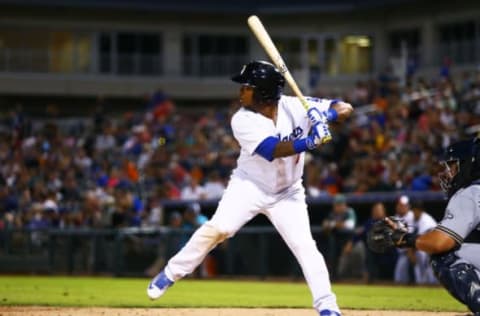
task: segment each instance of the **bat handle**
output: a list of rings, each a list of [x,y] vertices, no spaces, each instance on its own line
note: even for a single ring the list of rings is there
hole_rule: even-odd
[[[306,111],[307,110],[309,109],[309,105],[306,99],[304,98],[306,97],[300,96],[299,98],[302,104]]]

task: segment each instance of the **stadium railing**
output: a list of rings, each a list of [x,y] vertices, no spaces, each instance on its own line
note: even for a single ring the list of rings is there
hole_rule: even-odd
[[[117,229],[74,228],[60,229],[56,228],[35,230],[29,229],[0,229],[0,273],[96,274],[106,274],[118,276],[141,276],[152,262],[161,257],[166,261],[186,242],[194,230],[190,229],[176,229],[161,226],[157,227],[133,227]],[[261,277],[269,275],[301,275],[297,263],[272,225],[266,220],[241,229],[234,238],[230,239],[213,254],[217,262],[219,275],[255,275]],[[326,258],[330,257],[328,241],[321,227],[322,221],[330,211],[332,197],[327,196],[309,200],[310,213],[313,235],[319,248]],[[379,201],[386,203],[389,214],[393,212],[392,208],[400,192],[379,194],[347,195],[347,203],[356,209],[359,225],[367,218],[372,204]],[[437,219],[441,218],[446,202],[441,192],[404,192],[413,200],[422,199],[427,210],[432,210]],[[166,212],[186,206],[190,201],[166,201],[164,205]],[[206,213],[213,211],[218,201],[199,201]]]

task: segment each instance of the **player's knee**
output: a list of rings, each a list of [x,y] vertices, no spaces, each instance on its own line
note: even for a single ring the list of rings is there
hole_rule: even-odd
[[[465,303],[471,311],[476,312],[480,312],[480,279],[477,271],[473,265],[467,264],[463,264],[462,270],[458,272],[458,278],[463,280],[459,281],[466,284],[465,295]]]
[[[220,235],[222,235],[223,240],[224,240],[231,237],[237,232],[238,228],[235,222],[233,226],[232,223],[218,218],[214,216],[213,218],[206,223],[207,224],[214,228]]]
[[[467,285],[466,294],[466,305],[474,312],[480,312],[480,283],[479,272],[473,265],[469,264],[461,264],[463,265],[462,269],[458,273],[458,278],[461,279],[461,282]]]
[[[209,221],[203,225],[205,230],[207,234],[211,236],[212,240],[214,240],[216,244],[217,243],[223,242],[223,241],[231,236],[228,230],[218,227],[213,223]]]
[[[478,312],[479,314],[474,314],[476,315],[480,315],[480,292],[479,290],[477,290],[472,298],[472,305],[471,310],[475,312]]]
[[[430,259],[431,265],[433,270],[436,275],[441,274],[445,270],[450,268],[458,259],[454,252],[450,252],[445,254],[439,255],[432,255]]]
[[[432,268],[436,276],[442,285],[457,299],[468,306],[473,311],[480,311],[480,282],[479,273],[473,265],[466,263],[456,263],[459,258],[452,252],[445,254],[432,256],[431,261]]]
[[[455,286],[455,278],[451,268],[458,259],[458,257],[452,252],[440,255],[435,255],[431,256],[431,266],[434,273],[439,282],[444,286],[446,290],[452,294],[457,300],[462,300],[459,295],[458,290]]]

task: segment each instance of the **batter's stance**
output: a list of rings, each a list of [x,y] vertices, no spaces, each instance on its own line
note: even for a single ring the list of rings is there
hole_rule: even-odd
[[[231,124],[234,136],[241,146],[240,155],[228,185],[213,217],[196,231],[188,242],[175,256],[170,259],[164,270],[157,275],[148,286],[147,293],[151,299],[158,299],[176,281],[193,271],[217,244],[234,235],[242,226],[259,213],[266,215],[276,228],[291,250],[300,264],[313,297],[313,306],[321,316],[340,316],[340,311],[330,284],[329,276],[323,257],[318,250],[311,234],[304,188],[301,180],[303,172],[305,151],[314,149],[331,139],[327,122],[342,121],[350,115],[353,110],[350,104],[334,100],[307,98],[310,106],[308,113],[297,98],[282,95],[285,81],[281,73],[270,63],[263,61],[254,61],[244,66],[239,74],[234,76],[231,80],[241,84],[240,99],[242,106],[232,117]]]

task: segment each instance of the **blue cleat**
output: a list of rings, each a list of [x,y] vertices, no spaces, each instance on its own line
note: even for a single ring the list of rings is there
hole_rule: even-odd
[[[157,299],[163,295],[169,287],[171,287],[174,283],[174,282],[168,279],[163,270],[158,274],[158,275],[153,278],[149,285],[147,289],[147,294],[149,298],[153,300]]]
[[[341,316],[341,314],[335,311],[327,310],[324,310],[320,311],[319,315],[322,316]]]

